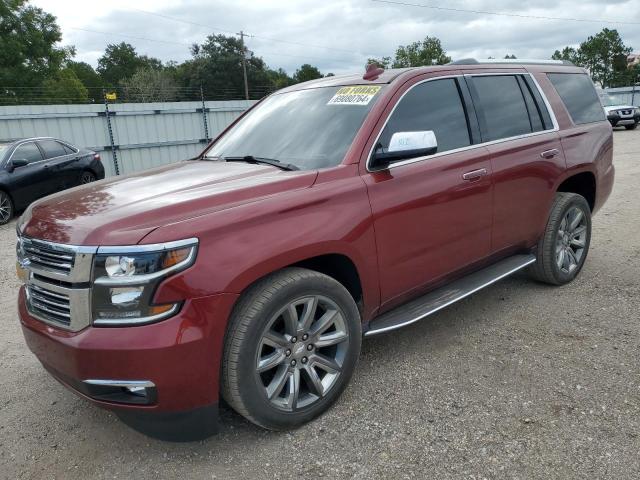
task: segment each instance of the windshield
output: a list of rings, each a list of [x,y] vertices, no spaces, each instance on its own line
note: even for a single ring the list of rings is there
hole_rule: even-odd
[[[207,158],[244,157],[250,156],[266,158],[307,170],[335,166],[341,162],[366,116],[379,97],[382,86],[327,87],[303,90],[272,95],[250,112],[217,142],[206,154]]]
[[[619,101],[614,97],[608,94],[602,94],[600,95],[601,101],[603,106],[607,107],[608,106],[612,106],[619,105],[622,103]]]

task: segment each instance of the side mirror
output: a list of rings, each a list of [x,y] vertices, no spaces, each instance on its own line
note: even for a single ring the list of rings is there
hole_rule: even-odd
[[[427,131],[403,132],[397,132],[392,135],[387,151],[385,152],[377,148],[372,157],[372,166],[378,169],[386,167],[391,163],[413,158],[431,155],[437,153],[437,141],[434,131]]]
[[[27,159],[21,158],[13,158],[9,164],[9,170],[12,171],[16,168],[25,166],[29,163]]]

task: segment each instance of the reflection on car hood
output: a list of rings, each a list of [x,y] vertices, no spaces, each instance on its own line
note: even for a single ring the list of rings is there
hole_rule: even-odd
[[[114,245],[135,244],[157,227],[257,200],[283,191],[310,187],[318,174],[314,171],[284,171],[275,167],[242,163],[228,163],[216,161],[185,161],[121,177],[117,177],[61,192],[44,198],[32,205],[21,218],[19,228],[22,234],[35,238],[61,243],[79,245]]]

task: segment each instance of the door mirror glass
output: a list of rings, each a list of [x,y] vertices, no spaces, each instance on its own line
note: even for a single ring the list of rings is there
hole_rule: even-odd
[[[435,133],[431,130],[424,131],[402,132],[393,133],[386,151],[379,144],[373,156],[373,163],[378,168],[383,167],[393,162],[435,154],[438,147]]]

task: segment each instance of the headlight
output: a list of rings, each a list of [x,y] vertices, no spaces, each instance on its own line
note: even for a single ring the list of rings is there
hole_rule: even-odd
[[[100,247],[94,261],[92,307],[94,325],[137,325],[150,323],[168,318],[176,313],[180,307],[180,302],[154,306],[153,299],[158,284],[167,277],[185,269],[192,265],[196,259],[198,239],[189,239],[181,241],[158,245],[144,245],[128,247]]]

